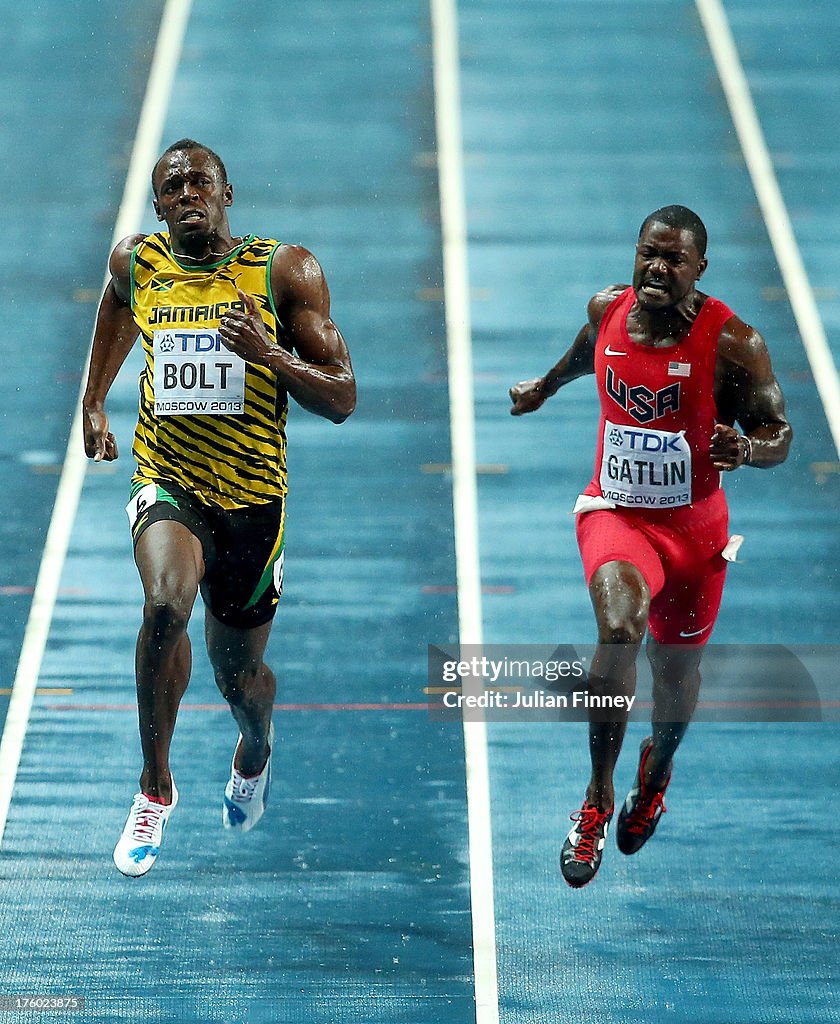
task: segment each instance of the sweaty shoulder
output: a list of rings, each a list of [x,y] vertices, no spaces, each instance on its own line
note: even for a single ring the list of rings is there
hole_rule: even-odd
[[[626,284],[612,284],[597,292],[589,301],[587,309],[590,324],[595,328],[599,327],[607,308],[630,286]]]
[[[326,290],[326,284],[321,266],[313,254],[303,246],[283,243],[277,246],[272,260],[271,275],[272,290],[277,303],[293,298],[305,302],[309,301],[310,296],[313,300],[320,297],[322,292]]]
[[[311,252],[301,245],[281,243],[275,249],[272,266],[272,277],[276,274],[279,278],[296,279],[317,278],[322,276],[322,271],[320,265],[315,257]]]
[[[732,314],[724,323],[718,337],[718,357],[727,363],[739,366],[749,365],[766,353],[766,345],[764,340],[757,330],[744,322],[736,315]]]
[[[128,301],[130,292],[131,256],[136,245],[147,237],[145,234],[132,234],[120,240],[114,248],[109,259],[109,269],[115,290],[121,299]]]

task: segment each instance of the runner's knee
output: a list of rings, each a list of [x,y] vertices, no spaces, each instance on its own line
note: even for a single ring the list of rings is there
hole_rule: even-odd
[[[214,667],[214,674],[217,685],[229,701],[236,703],[240,702],[251,687],[259,674],[260,662],[239,666],[234,669],[227,665]]]
[[[605,621],[598,620],[598,640],[600,644],[621,645],[639,645],[645,629],[645,620],[643,615],[612,620],[608,617]]]
[[[671,645],[661,644],[651,637],[645,650],[655,679],[664,685],[680,685],[686,682],[699,683],[699,668],[704,649],[702,645]]]
[[[599,568],[593,575],[589,587],[598,629],[598,639],[600,644],[640,644],[646,629],[650,605],[650,591],[640,571],[629,563],[611,562]]]
[[[231,706],[237,706],[254,696],[255,692],[261,692],[261,684],[269,682],[269,671],[262,661],[249,662],[233,670],[228,666],[220,666],[214,667],[214,674],[216,683],[221,693]]]
[[[143,622],[153,635],[162,637],[178,635],[186,631],[196,594],[186,589],[157,588],[147,595],[143,611]]]

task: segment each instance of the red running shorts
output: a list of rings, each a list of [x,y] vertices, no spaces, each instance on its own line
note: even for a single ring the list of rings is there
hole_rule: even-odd
[[[648,627],[655,640],[664,644],[705,644],[711,635],[720,606],[727,564],[721,553],[728,541],[728,510],[724,493],[721,488],[699,503],[666,511],[640,511],[633,509],[598,510],[578,513],[576,528],[587,586],[598,568],[613,560],[628,562],[638,568],[649,587],[651,598]]]

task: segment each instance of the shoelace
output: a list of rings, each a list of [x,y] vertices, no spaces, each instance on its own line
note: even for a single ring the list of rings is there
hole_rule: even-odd
[[[140,842],[151,843],[157,828],[166,809],[164,805],[151,802],[140,793],[134,800],[134,812],[135,818],[132,828],[132,838]]]
[[[666,813],[667,809],[664,802],[664,791],[656,791],[646,795],[643,788],[633,810],[628,816],[624,825],[626,831],[635,834],[642,834],[649,828],[655,817],[657,812],[661,807],[660,814]]]
[[[232,799],[239,802],[244,802],[249,801],[253,798],[256,787],[260,779],[260,776],[249,778],[242,776],[238,771],[234,770],[233,775],[233,790]]]
[[[600,838],[599,831],[609,814],[598,811],[597,807],[587,807],[570,814],[570,820],[580,822],[579,833],[580,837],[575,847],[574,859],[578,861],[589,862],[594,859],[596,841]]]

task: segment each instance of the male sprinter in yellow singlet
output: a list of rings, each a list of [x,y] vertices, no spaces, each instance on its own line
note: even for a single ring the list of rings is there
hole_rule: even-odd
[[[167,820],[177,805],[178,793],[169,768],[169,751],[178,707],[189,680],[191,657],[187,626],[199,589],[204,600],[206,644],[218,687],[230,705],[240,733],[222,803],[223,827],[242,833],[252,828],[263,814],[269,790],[275,680],[263,657],[282,583],[287,395],[315,414],[340,424],[355,408],[355,382],[348,350],[330,315],[330,295],[320,265],[307,249],[253,236],[232,237],[227,212],[234,198],[223,162],[210,148],[185,138],[165,150],[152,171],[155,212],[169,230],[124,238],[110,256],[111,278],[99,307],[83,409],[85,453],[96,461],[117,459],[117,446],[104,410],[105,397],[139,332],[145,356],[133,453],[137,462],[128,511],[145,602],[135,657],[143,769],[126,825],[114,851],[114,863],[125,876],[144,875],[156,861]]]

